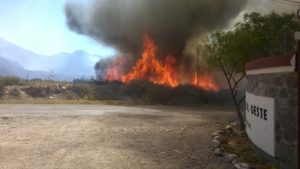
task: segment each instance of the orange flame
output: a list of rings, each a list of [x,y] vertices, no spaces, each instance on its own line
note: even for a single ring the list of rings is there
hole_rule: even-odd
[[[129,83],[130,81],[137,80],[147,80],[155,84],[166,85],[166,86],[175,87],[179,86],[181,83],[181,78],[180,74],[176,69],[176,58],[171,55],[167,56],[164,61],[158,60],[157,56],[158,48],[147,32],[144,36],[144,43],[143,41],[144,50],[142,56],[128,74],[122,76],[122,71],[120,71],[120,67],[125,63],[121,56],[121,58],[116,59],[111,68],[107,72],[107,80],[109,81],[120,80],[125,83]],[[210,91],[214,91],[216,92],[220,90],[219,86],[214,82],[213,77],[209,75],[199,76],[195,75],[190,79],[189,84],[202,89]]]
[[[176,63],[176,59],[172,56],[167,56],[163,64],[157,59],[156,55],[158,50],[154,42],[147,33],[146,35],[145,33],[144,42],[144,48],[145,48],[141,58],[136,64],[131,71],[131,72],[126,75],[122,77],[122,81],[126,83],[133,80],[141,79],[145,79],[150,81],[154,83],[155,84],[167,85],[168,86],[175,87],[179,85],[179,81],[180,81],[178,77],[177,72],[174,68]]]
[[[122,73],[123,71],[121,69],[122,67],[125,63],[126,62],[125,57],[119,57],[117,58],[113,61],[113,62],[111,66],[107,71],[106,74],[108,82],[109,81],[119,81],[122,77]]]
[[[220,88],[214,81],[212,77],[213,76],[207,75],[203,75],[199,76],[195,75],[191,80],[191,84],[195,86],[205,90],[210,91],[218,92],[220,89]]]

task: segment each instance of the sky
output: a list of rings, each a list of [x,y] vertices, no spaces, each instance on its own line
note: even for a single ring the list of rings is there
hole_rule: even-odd
[[[62,52],[69,52],[71,53],[78,50],[83,50],[89,53],[102,56],[108,56],[116,54],[113,49],[93,40],[88,37],[77,34],[71,31],[66,25],[64,11],[64,5],[67,0],[0,0],[0,37],[25,49],[31,50],[36,53],[49,56]],[[259,10],[260,7],[264,10],[274,4],[274,1],[268,0],[249,0],[249,6],[253,9]],[[283,9],[287,6],[281,4],[279,9]],[[83,2],[87,2],[89,0],[81,0]],[[80,0],[74,0],[75,1],[80,1]]]
[[[71,53],[78,50],[83,50],[91,54],[103,56],[109,56],[115,54],[114,50],[87,37],[75,33],[70,30],[65,23],[64,6],[65,0],[0,0],[0,37],[25,49],[30,50],[36,53],[48,56],[63,52],[69,52]]]

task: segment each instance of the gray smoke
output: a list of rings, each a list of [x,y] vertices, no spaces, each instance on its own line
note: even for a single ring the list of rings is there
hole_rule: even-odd
[[[112,66],[113,62],[113,57],[111,58],[105,58],[101,59],[96,63],[95,68],[97,77],[96,77],[98,81],[103,82],[107,80],[107,72],[108,74],[107,70]]]
[[[139,55],[142,49],[142,41],[144,32],[148,32],[159,46],[161,54],[172,53],[180,57],[185,47],[187,42],[191,37],[220,28],[224,27],[228,24],[230,20],[237,16],[246,6],[248,0],[90,0],[82,2],[71,0],[66,3],[65,11],[68,25],[73,31],[86,35],[115,48],[123,53],[128,53],[135,56]]]

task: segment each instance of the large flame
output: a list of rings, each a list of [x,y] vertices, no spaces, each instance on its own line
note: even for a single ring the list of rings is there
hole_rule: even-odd
[[[127,75],[123,76],[122,79],[123,82],[127,83],[133,80],[142,79],[148,80],[154,83],[155,84],[167,85],[168,86],[175,87],[179,85],[179,79],[177,73],[177,72],[174,68],[176,63],[176,59],[172,56],[167,56],[164,62],[165,63],[162,63],[158,60],[156,56],[157,52],[157,47],[154,42],[147,33],[146,35],[145,33],[144,42],[144,51],[141,58]]]
[[[150,81],[155,84],[166,85],[166,86],[175,87],[179,86],[181,84],[181,77],[179,71],[175,68],[177,67],[176,58],[171,55],[166,56],[164,60],[160,61],[157,57],[158,48],[147,32],[144,36],[144,50],[141,58],[137,61],[136,65],[132,68],[130,72],[123,76],[120,68],[124,62],[121,58],[117,58],[114,62],[111,67],[107,72],[107,80],[109,81],[120,80],[125,83],[129,83],[130,81],[137,80],[146,80]],[[209,75],[203,75],[199,76],[197,75],[190,78],[189,84],[200,88],[204,90],[213,91],[219,91],[219,86],[213,81],[213,76]]]

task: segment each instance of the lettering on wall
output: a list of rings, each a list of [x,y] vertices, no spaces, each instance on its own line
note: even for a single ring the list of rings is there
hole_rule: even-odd
[[[247,134],[253,143],[262,150],[274,157],[275,155],[275,99],[273,98],[266,97],[254,95],[247,92],[246,95],[246,130]]]
[[[251,112],[251,114],[261,119],[266,121],[268,120],[267,118],[268,110],[264,108],[254,105],[249,105],[249,103],[246,103],[246,106],[247,112]]]

